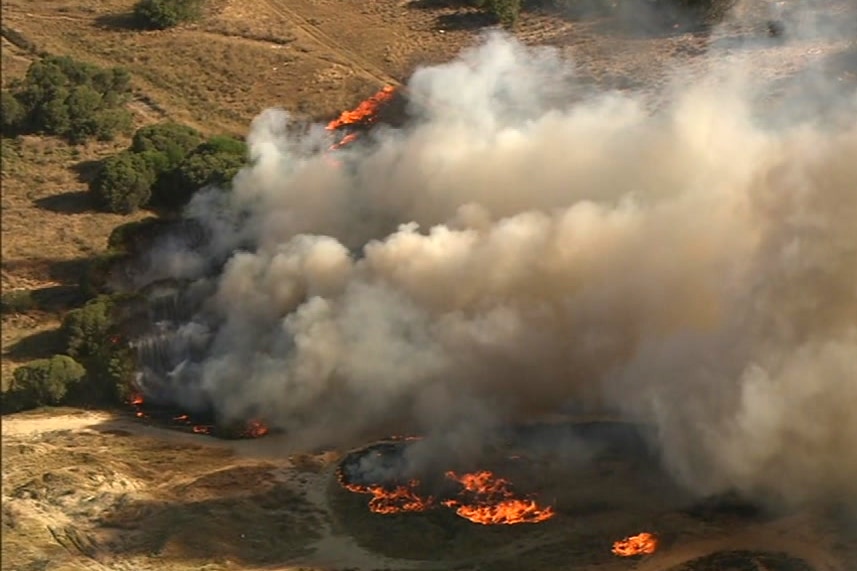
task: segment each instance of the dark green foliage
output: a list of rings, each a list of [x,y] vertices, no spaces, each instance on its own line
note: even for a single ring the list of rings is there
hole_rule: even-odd
[[[87,377],[78,397],[89,402],[102,402],[115,403],[122,402],[127,396],[134,372],[134,363],[132,351],[122,343],[121,334],[115,317],[117,309],[115,300],[108,296],[99,296],[80,308],[69,312],[64,319],[61,330],[66,346],[66,352],[80,361],[86,369]]]
[[[124,224],[116,227],[111,233],[108,239],[108,248],[114,251],[120,251],[130,253],[135,253],[144,248],[146,244],[150,242],[153,236],[157,235],[158,231],[175,223],[171,220],[154,217],[150,217],[145,219]]]
[[[134,16],[139,26],[146,29],[165,29],[173,27],[185,22],[195,21],[202,15],[202,0],[139,0],[134,7]]]
[[[73,357],[84,359],[97,355],[105,346],[105,340],[109,335],[113,323],[111,313],[113,309],[113,305],[108,296],[102,296],[89,302],[81,308],[73,310],[67,313],[62,323],[62,332],[66,347],[66,352]]]
[[[26,108],[12,92],[8,90],[3,90],[0,94],[0,131],[4,136],[15,135],[22,125],[27,116],[27,112]]]
[[[204,139],[199,132],[188,126],[172,122],[166,122],[140,128],[134,135],[131,147],[132,151],[138,153],[153,151],[162,153],[167,160],[164,170],[171,169],[177,167],[189,152],[202,143]]]
[[[44,406],[58,405],[64,402],[68,393],[75,390],[86,375],[86,371],[83,366],[70,357],[63,355],[56,355],[48,359],[39,359],[26,364],[16,369],[13,375],[13,381],[9,389],[3,396],[4,401],[3,408],[4,412],[12,412]]]
[[[3,314],[20,313],[24,313],[37,307],[36,299],[34,299],[31,290],[17,290],[3,291],[0,297],[0,310]]]
[[[522,5],[522,0],[474,0],[474,4],[478,7],[494,15],[503,26],[508,28],[514,26],[520,13]]]
[[[186,204],[194,192],[205,186],[212,185],[226,186],[246,162],[246,144],[238,139],[222,136],[203,141],[202,135],[194,129],[183,125],[168,122],[140,128],[135,134],[129,149],[104,161],[89,186],[95,202],[107,212],[130,213],[144,205],[174,211]]]
[[[175,170],[161,177],[153,190],[153,204],[170,209],[176,209],[185,205],[196,191],[209,185],[227,186],[240,169],[245,166],[247,150],[245,142],[229,137],[213,137],[188,154]]]
[[[148,202],[151,194],[151,188],[156,179],[156,173],[153,167],[153,157],[126,151],[103,160],[97,173],[90,183],[89,190],[97,204],[103,209],[110,212],[127,214],[135,211]]]
[[[86,269],[83,273],[80,280],[79,287],[81,294],[86,298],[92,298],[105,291],[111,272],[123,263],[127,261],[129,256],[126,252],[111,249],[92,258],[87,265]]]
[[[105,69],[67,57],[47,56],[30,65],[26,77],[10,91],[3,93],[3,134],[33,132],[61,136],[74,143],[78,143],[90,138],[108,140],[129,127],[131,122],[130,113],[122,107],[127,100],[130,92],[130,77],[126,71],[119,68]]]

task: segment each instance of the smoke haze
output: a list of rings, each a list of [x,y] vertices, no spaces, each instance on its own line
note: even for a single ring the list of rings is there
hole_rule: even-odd
[[[210,403],[223,417],[261,417],[302,445],[349,444],[372,431],[405,427],[432,435],[454,452],[468,453],[495,424],[563,409],[610,410],[655,426],[669,469],[700,493],[733,488],[798,501],[857,494],[857,90],[828,87],[829,77],[813,83],[812,98],[831,97],[823,115],[794,119],[795,97],[771,102],[750,66],[708,58],[705,73],[678,72],[667,97],[614,92],[561,101],[575,81],[574,68],[548,49],[528,48],[497,32],[450,64],[416,70],[407,87],[414,118],[404,129],[377,128],[367,144],[354,144],[328,156],[313,150],[330,144],[322,126],[290,136],[288,112],[268,109],[253,122],[248,139],[253,165],[237,175],[232,193],[202,192],[187,209],[213,236],[205,248],[187,252],[174,244],[153,256],[170,277],[194,279],[205,300],[187,330],[197,356],[182,362],[170,376],[183,406]],[[202,277],[212,260],[226,260],[219,276]]]

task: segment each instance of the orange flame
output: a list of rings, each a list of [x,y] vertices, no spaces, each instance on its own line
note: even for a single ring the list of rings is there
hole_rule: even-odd
[[[470,502],[457,499],[443,500],[440,505],[455,509],[457,514],[475,523],[486,525],[529,523],[536,523],[553,517],[554,511],[550,506],[541,507],[533,499],[517,499],[509,489],[510,484],[506,479],[498,478],[488,471],[483,471],[459,476],[452,472],[447,472],[446,476],[461,483],[465,489],[461,492],[471,497]],[[424,511],[435,506],[435,499],[431,497],[422,497],[418,492],[419,480],[410,480],[407,485],[398,485],[391,489],[383,486],[352,484],[344,482],[343,472],[339,471],[340,484],[349,491],[373,496],[369,503],[370,511],[381,514]]]
[[[391,100],[396,90],[394,86],[387,85],[375,94],[362,102],[352,110],[343,111],[338,118],[329,122],[327,126],[327,130],[334,130],[349,125],[360,123],[373,123],[377,118],[377,114],[380,107]]]
[[[269,431],[268,427],[260,421],[256,420],[250,420],[247,424],[242,436],[253,438],[258,438],[266,435]]]
[[[489,471],[481,471],[460,476],[450,471],[445,476],[461,483],[471,500],[466,502],[455,499],[443,501],[444,506],[456,509],[457,514],[475,523],[486,525],[529,523],[541,522],[554,516],[555,512],[550,506],[542,507],[533,500],[516,498],[509,488],[510,481],[497,477]]]
[[[338,142],[330,146],[328,150],[333,151],[337,150],[355,141],[358,137],[358,133],[349,133]]]
[[[622,540],[617,541],[613,543],[612,553],[618,556],[627,557],[654,553],[658,545],[658,540],[652,533],[644,532],[637,535],[628,537]]]
[[[389,489],[382,486],[351,484],[344,481],[343,473],[339,472],[339,479],[342,486],[350,492],[373,495],[368,505],[371,512],[382,514],[390,514],[406,512],[415,512],[424,511],[433,506],[434,501],[432,497],[422,498],[416,490],[420,484],[418,480],[410,480],[407,485],[399,485]]]

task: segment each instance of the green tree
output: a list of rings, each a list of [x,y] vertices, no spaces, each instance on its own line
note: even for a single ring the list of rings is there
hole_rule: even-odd
[[[145,155],[126,151],[103,160],[96,175],[89,184],[89,190],[95,202],[103,209],[109,212],[128,214],[135,211],[147,203],[151,194],[151,188],[156,179],[155,171]]]
[[[4,412],[9,412],[42,406],[58,405],[63,402],[70,390],[74,390],[77,385],[85,378],[86,370],[82,365],[70,357],[63,355],[56,355],[48,359],[39,359],[23,365],[15,370],[13,374],[13,381],[8,391],[4,395]]]
[[[173,169],[178,166],[186,155],[202,143],[204,139],[200,133],[191,127],[173,122],[165,122],[139,128],[134,134],[131,146],[133,152],[141,153],[149,151],[156,151],[164,154],[167,160],[163,170]]]
[[[476,6],[494,15],[503,26],[508,28],[514,26],[521,11],[521,0],[473,0]]]
[[[176,169],[162,177],[153,189],[153,204],[173,209],[183,207],[197,190],[210,185],[227,186],[242,167],[246,165],[247,148],[245,142],[229,137],[213,137],[190,152]]]
[[[86,304],[82,307],[68,312],[63,321],[61,329],[68,355],[83,360],[97,355],[105,348],[105,341],[110,334],[113,323],[113,302],[106,296],[100,296]]]
[[[147,29],[165,29],[173,27],[185,22],[193,21],[202,16],[202,0],[139,0],[134,7],[134,16],[140,26]]]
[[[0,127],[3,136],[7,136],[14,135],[25,127],[25,123],[27,116],[27,112],[26,108],[14,94],[8,90],[3,90],[0,94]]]
[[[135,369],[133,352],[121,342],[120,328],[116,320],[118,308],[114,299],[108,296],[99,296],[89,302],[81,308],[67,312],[61,328],[66,344],[66,352],[80,361],[86,369],[86,382],[80,385],[78,396],[89,402],[121,402],[127,395]]]
[[[93,136],[103,139],[110,139],[130,125],[131,114],[122,107],[127,100],[130,89],[130,77],[128,72],[119,68],[105,69],[66,57],[46,56],[31,64],[24,79],[12,89],[11,94],[23,109],[14,109],[14,104],[10,98],[4,96],[4,104],[14,111],[12,115],[20,129],[61,136],[76,143]]]

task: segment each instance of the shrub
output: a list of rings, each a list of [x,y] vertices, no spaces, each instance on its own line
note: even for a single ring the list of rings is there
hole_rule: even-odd
[[[151,188],[156,179],[154,157],[125,151],[104,160],[89,185],[89,190],[95,202],[101,208],[109,212],[126,214],[131,213],[147,203],[151,194]]]
[[[9,390],[4,395],[4,412],[11,412],[44,406],[58,405],[64,402],[68,393],[76,388],[86,375],[86,370],[82,365],[70,357],[63,355],[56,355],[48,359],[41,359],[33,361],[16,369],[13,374],[13,381]]]
[[[129,259],[127,253],[123,251],[109,250],[95,256],[89,260],[85,269],[82,274],[78,285],[81,293],[85,298],[92,298],[106,291],[111,274],[121,264]]]
[[[68,312],[63,321],[61,330],[65,343],[66,351],[70,356],[82,359],[97,356],[105,347],[105,340],[109,336],[113,323],[111,313],[113,309],[113,305],[108,296],[100,296],[86,304],[82,307]]]
[[[168,227],[175,222],[162,218],[154,217],[150,217],[142,220],[131,222],[115,227],[108,239],[108,246],[111,250],[132,253],[139,252],[145,244],[150,243],[157,234],[160,229]]]
[[[172,122],[166,122],[143,127],[137,130],[133,137],[131,148],[133,152],[140,153],[151,151],[156,151],[164,154],[168,160],[167,168],[174,168],[179,165],[186,155],[202,143],[204,139],[198,131],[188,126]]]
[[[148,29],[165,29],[173,27],[185,22],[196,20],[202,15],[202,0],[139,0],[134,7],[134,16],[139,26]]]
[[[0,296],[0,310],[3,314],[12,313],[24,313],[33,309],[37,308],[38,305],[30,290],[24,289],[5,291]]]
[[[247,148],[244,142],[230,137],[213,137],[190,152],[176,169],[159,179],[153,190],[153,204],[173,209],[179,208],[186,204],[197,190],[210,185],[227,186],[238,172],[246,163]]]
[[[121,335],[115,319],[117,308],[115,299],[108,296],[99,296],[80,308],[69,312],[63,321],[61,329],[66,346],[66,352],[77,359],[84,365],[87,375],[85,384],[81,385],[79,396],[89,402],[100,402],[115,403],[122,402],[127,397],[135,369],[132,350],[121,343]]]
[[[120,68],[105,69],[66,57],[46,56],[30,65],[25,78],[9,91],[3,93],[3,133],[35,132],[60,136],[76,144],[90,137],[108,140],[131,125],[131,114],[122,107],[127,100],[130,89],[130,75]]]
[[[497,18],[500,23],[505,27],[511,27],[515,24],[520,13],[522,4],[521,0],[474,0],[475,5],[490,13]]]
[[[10,90],[3,90],[0,94],[0,130],[3,136],[15,136],[23,124],[27,114],[26,108]]]

